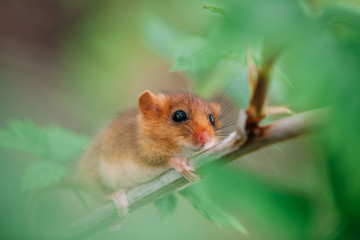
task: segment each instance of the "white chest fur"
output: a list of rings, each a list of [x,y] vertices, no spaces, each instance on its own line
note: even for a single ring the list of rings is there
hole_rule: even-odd
[[[158,168],[150,168],[136,164],[134,161],[120,161],[117,163],[112,163],[110,164],[101,158],[99,167],[100,175],[106,185],[110,188],[115,190],[120,189],[129,189],[146,182],[158,176],[162,173],[169,169],[168,167]]]

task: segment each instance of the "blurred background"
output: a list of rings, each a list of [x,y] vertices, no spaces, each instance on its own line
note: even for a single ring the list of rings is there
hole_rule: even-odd
[[[205,98],[225,92],[223,108],[234,102],[236,107],[229,113],[228,120],[235,120],[238,109],[246,108],[249,97],[246,62],[246,51],[251,48],[256,63],[260,66],[264,56],[270,52],[281,52],[273,73],[269,103],[273,105],[289,105],[296,113],[321,107],[331,107],[329,121],[315,134],[269,147],[244,157],[213,173],[203,184],[216,203],[242,222],[249,232],[249,237],[230,229],[220,228],[206,219],[183,198],[179,197],[179,204],[174,214],[162,220],[153,204],[149,204],[125,218],[121,230],[114,232],[104,229],[88,239],[309,239],[360,239],[360,172],[359,156],[360,132],[356,124],[359,116],[360,64],[360,3],[356,0],[311,0],[305,1],[269,0],[211,0],[153,1],[99,0],[1,0],[0,5],[0,129],[7,129],[10,120],[29,120],[39,127],[58,126],[68,131],[91,139],[99,130],[119,112],[136,107],[138,95],[145,90],[158,91],[181,91],[187,89]],[[88,213],[86,209],[71,191],[61,190],[35,196],[31,191],[22,191],[23,177],[28,167],[42,159],[34,155],[5,147],[0,149],[1,220],[0,235],[2,239],[41,239],[45,232],[48,240],[52,232]],[[75,169],[80,153],[72,161],[65,164],[69,168]]]

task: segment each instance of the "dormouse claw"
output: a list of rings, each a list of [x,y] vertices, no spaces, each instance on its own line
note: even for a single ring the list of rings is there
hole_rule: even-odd
[[[189,164],[187,159],[185,158],[178,158],[174,157],[169,159],[169,165],[172,167],[188,180],[188,181],[193,182],[197,181],[201,178],[195,173],[195,167],[190,165]]]

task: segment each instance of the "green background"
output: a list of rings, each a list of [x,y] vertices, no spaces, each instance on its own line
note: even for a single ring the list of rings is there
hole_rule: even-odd
[[[269,104],[289,105],[296,113],[325,106],[330,109],[328,120],[316,133],[260,150],[236,161],[229,166],[216,170],[202,183],[215,202],[242,222],[250,234],[246,236],[233,230],[219,228],[207,220],[179,195],[179,205],[172,215],[162,220],[153,204],[149,204],[127,217],[119,231],[102,230],[89,239],[360,239],[360,167],[359,156],[360,132],[358,128],[360,77],[360,9],[358,1],[309,0],[305,1],[273,0],[246,0],[120,1],[113,0],[49,1],[44,0],[20,1],[5,0],[0,2],[0,129],[7,129],[10,120],[30,120],[40,127],[57,126],[90,139],[119,112],[136,107],[137,97],[143,90],[160,91],[181,91],[186,88],[205,98],[225,91],[223,106],[237,100],[236,108],[231,111],[226,122],[236,118],[237,108],[246,108],[249,95],[246,65],[246,49],[253,50],[255,62],[261,65],[264,55],[279,48],[283,50],[276,64],[271,85]],[[38,156],[4,146],[0,151],[1,220],[0,235],[2,239],[46,239],[59,229],[88,213],[72,190],[59,190],[38,194],[34,191],[21,191],[27,180],[24,176],[29,166],[41,160]],[[68,174],[74,172],[81,153],[77,153],[73,160],[65,163]],[[57,152],[67,155],[68,147],[58,143]],[[204,9],[204,5],[220,8],[225,14]],[[8,140],[4,138],[1,145],[5,146]]]

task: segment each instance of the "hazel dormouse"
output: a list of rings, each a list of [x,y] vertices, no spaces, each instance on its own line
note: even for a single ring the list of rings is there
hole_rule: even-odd
[[[118,115],[97,135],[92,144],[85,153],[81,161],[79,174],[83,183],[93,191],[97,191],[105,198],[112,199],[115,203],[120,214],[127,214],[128,210],[127,191],[158,176],[172,167],[190,181],[197,178],[194,167],[187,161],[188,153],[205,150],[216,145],[219,140],[218,135],[220,124],[219,120],[220,105],[214,102],[210,102],[189,93],[176,93],[156,95],[149,91],[145,91],[138,97],[138,109],[131,110]]]

